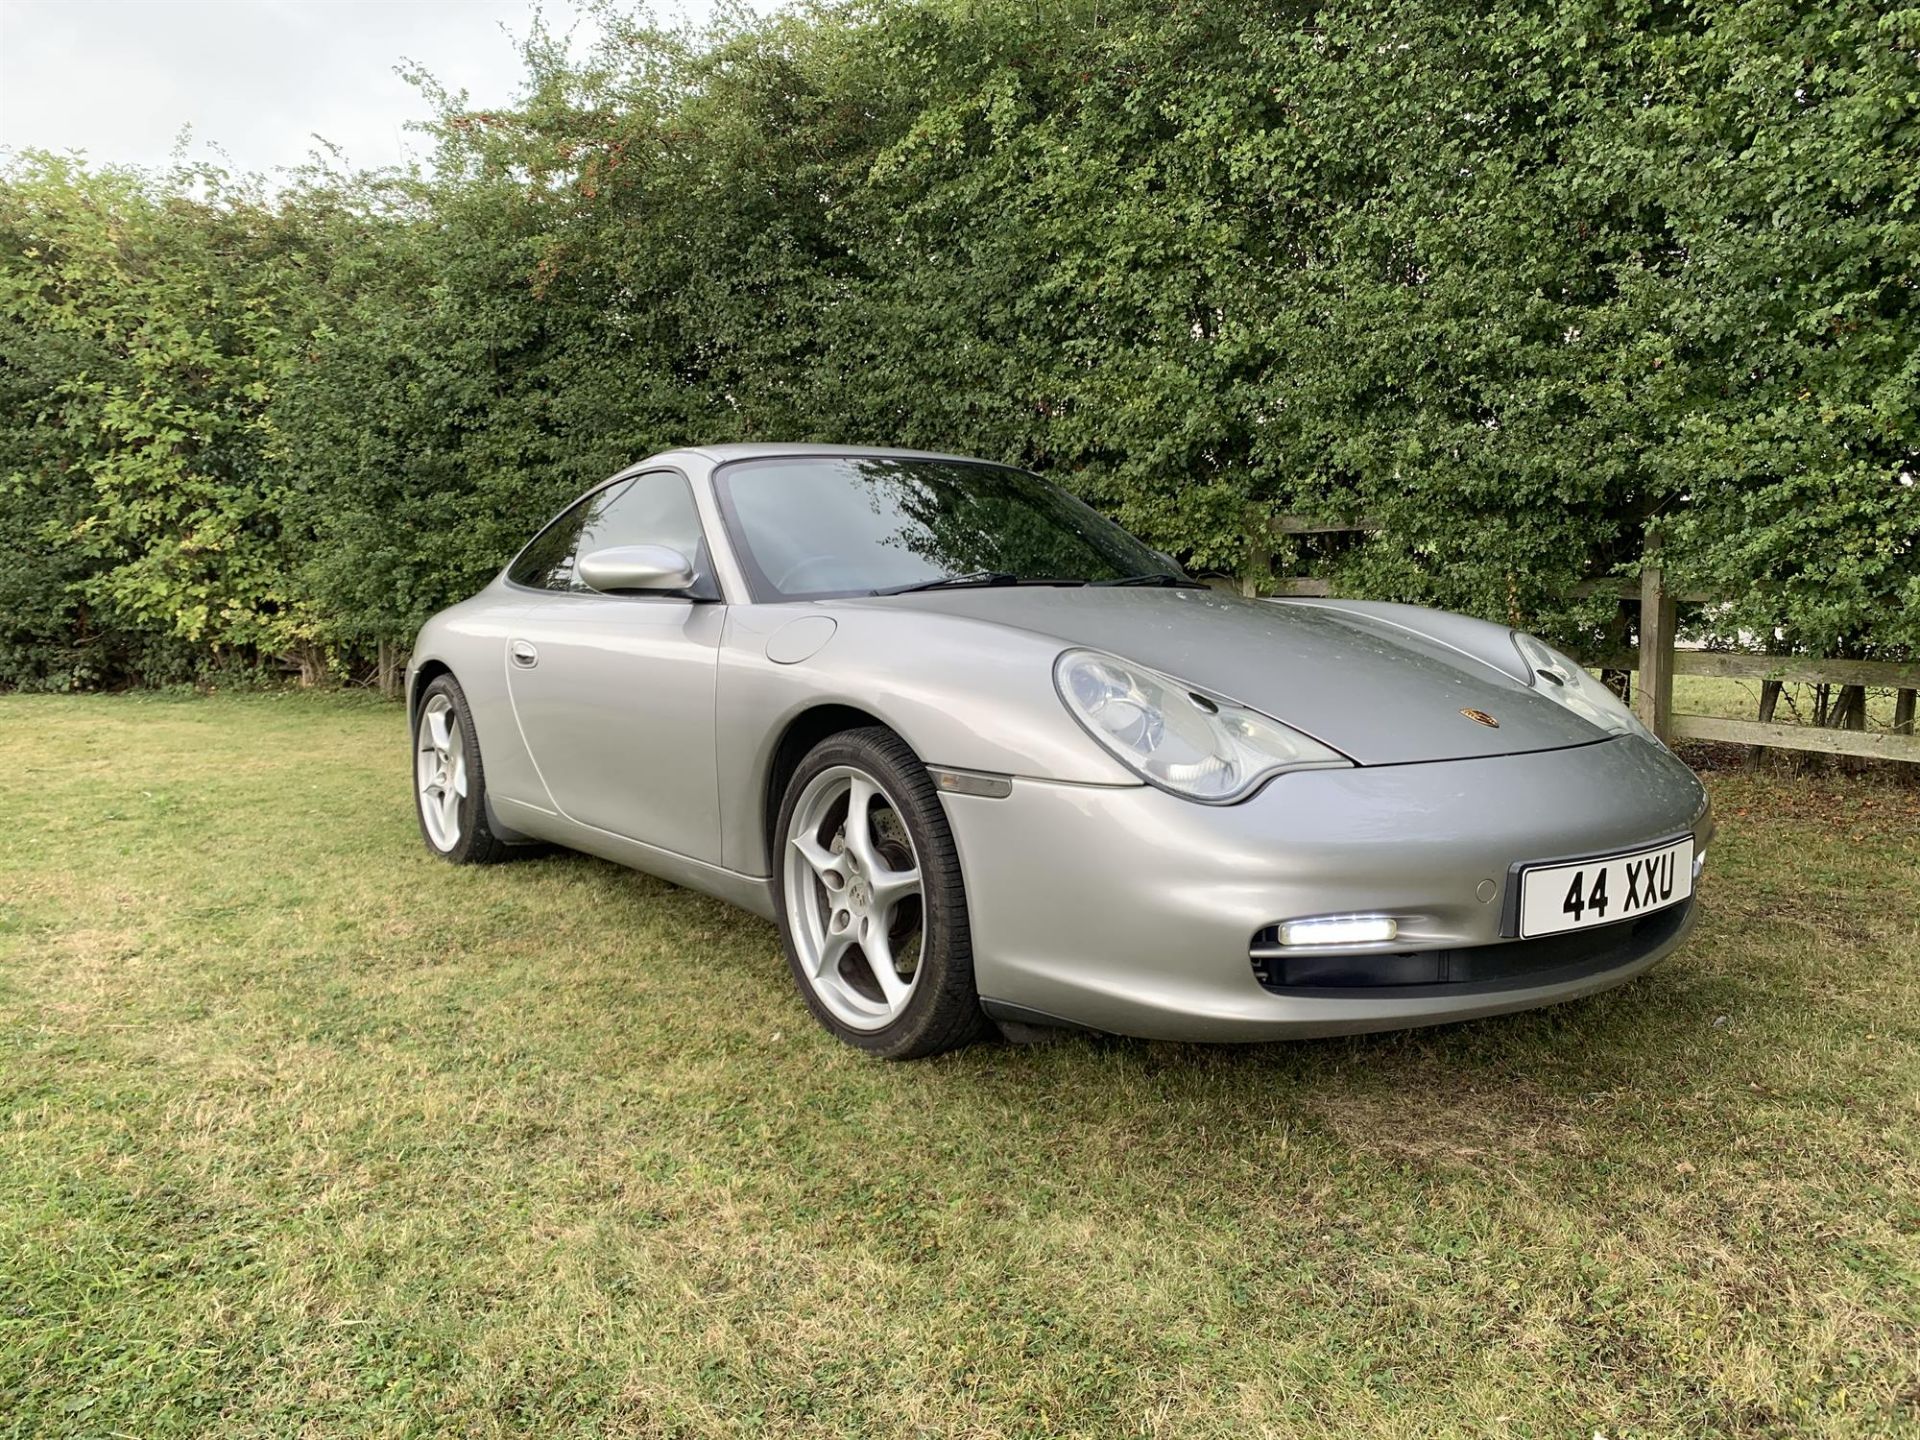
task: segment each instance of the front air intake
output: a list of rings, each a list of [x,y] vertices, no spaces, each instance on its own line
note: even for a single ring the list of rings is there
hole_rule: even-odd
[[[1279,925],[1267,926],[1253,936],[1249,954],[1255,978],[1271,993],[1293,995],[1330,995],[1388,991],[1410,995],[1435,990],[1455,993],[1475,989],[1521,989],[1561,983],[1624,966],[1658,949],[1682,931],[1693,904],[1691,900],[1631,922],[1540,938],[1503,941],[1479,946],[1423,951],[1304,955],[1289,954],[1279,943]]]

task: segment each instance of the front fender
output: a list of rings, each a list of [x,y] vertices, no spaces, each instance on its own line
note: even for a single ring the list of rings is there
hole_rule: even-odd
[[[418,634],[409,663],[406,688],[410,719],[427,675],[443,669],[451,672],[466,698],[484,758],[489,794],[549,808],[548,800],[515,719],[507,686],[505,652],[514,624],[525,608],[512,593],[497,584],[429,618]]]
[[[1051,666],[1064,645],[1048,637],[959,617],[799,605],[736,607],[721,647],[715,724],[725,864],[748,874],[766,874],[763,807],[779,741],[807,712],[825,706],[846,706],[872,715],[897,732],[926,764],[1087,785],[1136,786],[1143,782],[1093,742],[1067,712],[1054,689]],[[823,615],[833,621],[833,632],[816,650],[786,664],[768,657],[769,641],[802,618],[817,632]]]

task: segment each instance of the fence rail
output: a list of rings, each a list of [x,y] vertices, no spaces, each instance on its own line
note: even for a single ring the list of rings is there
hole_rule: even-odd
[[[1751,745],[1915,763],[1920,763],[1920,737],[1889,732],[1871,732],[1802,725],[1788,725],[1687,714],[1673,716],[1671,733],[1675,738]]]
[[[1718,678],[1908,689],[1920,688],[1920,664],[1896,662],[1814,658],[1726,652],[1677,650],[1676,665],[1678,672]]]
[[[1638,580],[1609,576],[1582,581],[1574,588],[1577,596],[1611,595],[1637,610],[1638,649],[1601,656],[1594,661],[1604,672],[1633,672],[1628,687],[1637,716],[1662,739],[1690,739],[1914,763],[1920,763],[1920,735],[1915,734],[1915,698],[1920,689],[1920,663],[1895,662],[1692,650],[1676,648],[1678,605],[1716,602],[1723,597],[1669,589],[1656,547],[1648,549]],[[1758,719],[1743,720],[1674,712],[1673,681],[1680,674],[1762,682]],[[1840,688],[1833,724],[1785,725],[1772,721],[1781,686],[1792,682]],[[1268,527],[1277,537],[1372,532],[1380,527],[1372,521],[1331,522],[1283,514]],[[1295,575],[1267,580],[1274,596],[1294,598],[1327,598],[1334,592],[1327,578]],[[1865,731],[1865,688],[1887,688],[1896,692],[1892,731]],[[1244,594],[1256,592],[1251,572],[1238,585]]]

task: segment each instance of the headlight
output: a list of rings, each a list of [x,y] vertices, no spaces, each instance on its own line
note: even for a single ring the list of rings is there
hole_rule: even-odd
[[[1288,770],[1346,767],[1352,762],[1331,749],[1252,710],[1197,691],[1168,675],[1097,652],[1075,650],[1062,653],[1055,665],[1055,683],[1064,703],[1098,743],[1148,782],[1182,796],[1207,803],[1228,803],[1246,796],[1272,775]]]
[[[1619,698],[1581,665],[1528,633],[1512,632],[1515,645],[1529,671],[1529,682],[1538,694],[1563,706],[1610,734],[1635,734],[1656,743],[1660,743]]]

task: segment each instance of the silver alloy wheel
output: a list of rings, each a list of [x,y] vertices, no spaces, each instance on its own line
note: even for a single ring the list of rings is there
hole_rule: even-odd
[[[924,911],[919,861],[905,822],[893,800],[874,778],[853,766],[830,767],[810,781],[794,809],[787,836],[785,890],[788,923],[808,983],[823,1005],[843,1024],[861,1030],[877,1030],[896,1020],[915,992],[924,942]]]
[[[468,783],[462,731],[450,696],[436,693],[426,701],[416,732],[416,769],[419,809],[430,842],[441,852],[451,851],[461,839],[460,806],[467,793]]]

